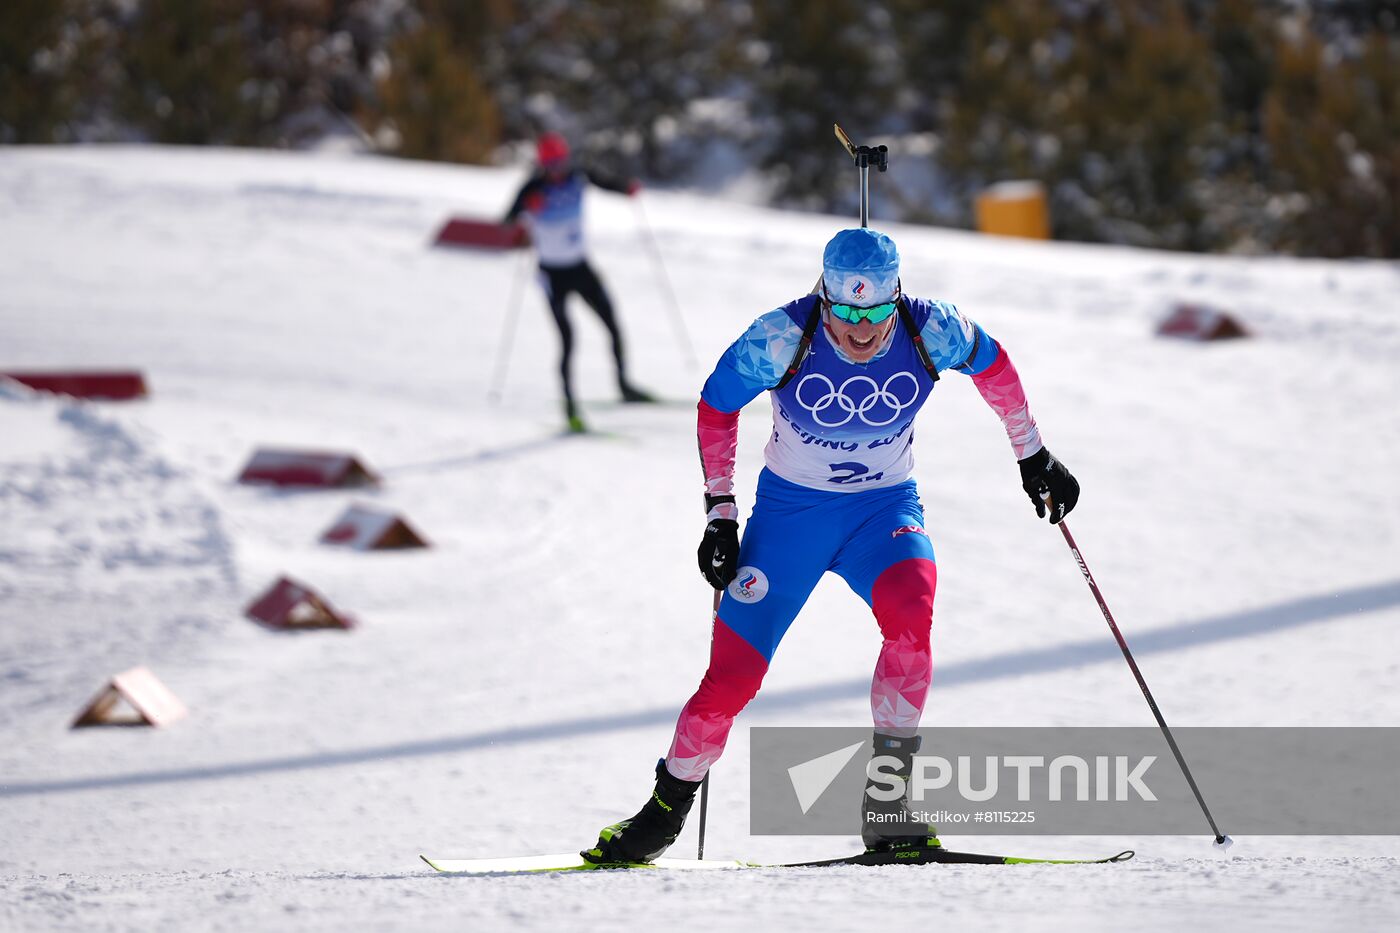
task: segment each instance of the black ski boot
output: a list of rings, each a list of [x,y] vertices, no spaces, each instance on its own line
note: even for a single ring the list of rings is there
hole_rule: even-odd
[[[637,814],[631,818],[604,828],[595,847],[581,852],[583,858],[596,864],[649,862],[662,854],[678,838],[700,785],[699,781],[686,781],[674,777],[668,772],[663,758],[656,766],[657,782],[650,798]]]
[[[905,792],[893,801],[881,800],[871,795],[872,788],[883,791],[888,789],[888,784],[868,781],[862,804],[862,839],[869,852],[936,848],[940,846],[935,825],[914,821],[908,805],[908,784],[913,772],[912,758],[922,744],[920,736],[900,737],[875,732],[874,737],[874,757],[888,756],[897,759],[900,764],[894,769],[882,768],[880,773],[897,775],[905,781]]]
[[[625,381],[620,383],[619,388],[623,403],[653,403],[657,401],[655,396]]]

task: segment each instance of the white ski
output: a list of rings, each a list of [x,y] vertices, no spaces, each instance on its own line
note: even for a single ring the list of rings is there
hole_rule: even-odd
[[[603,869],[604,867],[586,861],[577,852],[516,857],[476,859],[454,859],[432,858],[425,855],[419,857],[436,871],[447,873],[477,875],[530,872],[544,872]],[[627,864],[628,868],[682,870],[714,870],[753,867],[745,863],[733,860],[704,860],[660,858],[650,863]]]

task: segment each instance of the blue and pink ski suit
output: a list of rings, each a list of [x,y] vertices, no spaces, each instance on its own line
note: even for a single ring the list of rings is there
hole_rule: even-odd
[[[911,736],[917,729],[932,675],[930,636],[937,567],[912,472],[913,421],[935,385],[899,317],[880,351],[866,364],[851,362],[821,325],[796,373],[779,389],[775,389],[792,361],[810,314],[818,312],[818,297],[810,295],[763,315],[726,351],[703,387],[698,408],[698,440],[708,495],[732,496],[739,410],[762,391],[772,391],[773,425],[752,513],[744,529],[737,575],[724,594],[714,624],[709,666],[698,689],[682,709],[665,766],[674,777],[699,781],[722,752],[735,716],[757,692],[780,641],[824,572],[836,572],[871,607],[883,639],[872,682],[871,707],[876,731]],[[935,368],[967,374],[1003,422],[1018,460],[1035,453],[1043,446],[1016,371],[1004,349],[950,303],[903,298]],[[737,506],[723,501],[708,517],[738,519]]]

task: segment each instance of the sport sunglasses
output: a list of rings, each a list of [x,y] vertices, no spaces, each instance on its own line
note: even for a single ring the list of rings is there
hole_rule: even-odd
[[[889,318],[896,310],[899,293],[897,292],[894,300],[869,307],[859,307],[847,304],[837,303],[830,300],[829,295],[825,295],[827,305],[835,317],[843,322],[853,324],[865,319],[874,324],[880,324]]]

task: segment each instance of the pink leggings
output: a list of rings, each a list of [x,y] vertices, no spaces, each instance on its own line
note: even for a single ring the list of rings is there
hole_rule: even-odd
[[[890,565],[874,581],[869,601],[883,638],[872,681],[871,708],[875,730],[888,734],[911,735],[917,730],[929,687],[932,673],[930,633],[937,574],[935,562],[925,558],[912,558]],[[666,762],[671,775],[686,780],[700,780],[722,753],[735,717],[758,692],[769,663],[762,653],[717,617],[714,624],[710,661],[699,688],[682,709]]]

